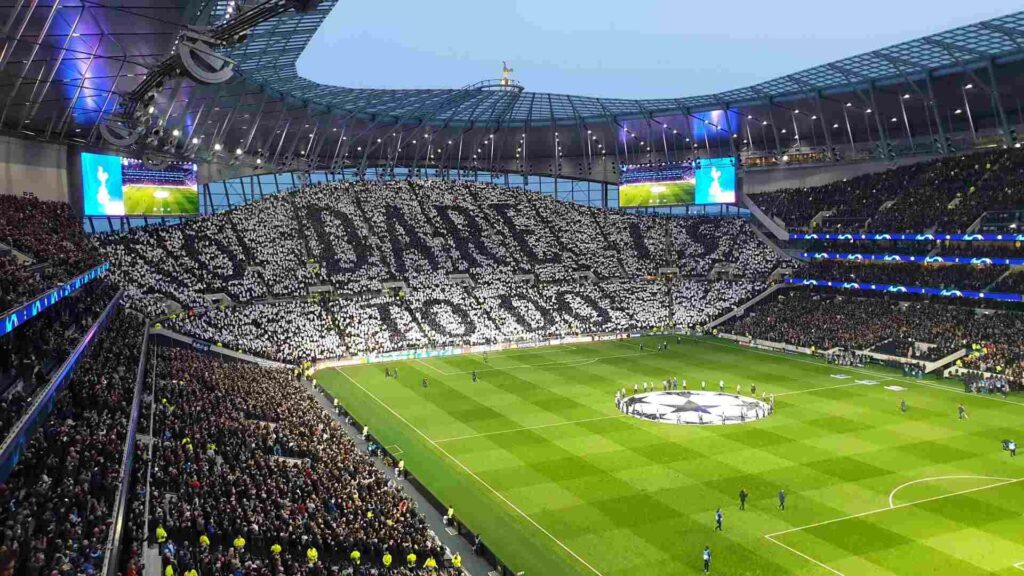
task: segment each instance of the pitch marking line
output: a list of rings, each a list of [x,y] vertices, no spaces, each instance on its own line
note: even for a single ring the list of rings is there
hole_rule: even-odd
[[[826,390],[856,386],[870,386],[873,384],[866,384],[861,381],[857,381],[849,383],[840,384],[803,390],[798,390],[774,394],[777,396],[784,396],[805,393]],[[875,382],[877,383],[894,379],[892,378],[885,378]]]
[[[889,496],[889,508],[895,508],[894,497],[898,491],[906,487],[916,484],[940,480],[953,479],[982,479],[1006,481],[1016,481],[1015,479],[999,477],[972,475],[952,475],[950,476],[941,476],[918,479],[906,483],[899,486],[892,491]]]
[[[524,431],[528,431],[546,428],[605,420],[623,418],[627,414],[617,414],[613,415],[570,421],[559,422],[541,425],[517,428],[469,435],[432,440],[432,442],[439,443],[497,435]]]
[[[804,558],[838,576],[845,576],[844,574],[813,558],[777,540],[771,535],[764,536],[770,541]]]
[[[500,351],[496,351],[493,357],[498,359],[506,357],[524,356],[541,354],[563,350],[575,350],[579,349],[577,346],[565,344],[564,345],[544,346],[538,346],[531,348],[519,348]],[[485,353],[475,352],[470,355],[483,358]]]
[[[396,444],[385,446],[385,450],[386,450],[393,456],[397,456],[405,452]]]
[[[1014,569],[1015,568],[1024,571],[1024,561],[1013,564]]]
[[[604,575],[563,543],[514,504],[436,442],[432,440],[424,433],[379,398],[339,368],[334,368],[347,379],[391,413],[459,467],[476,480],[512,509],[554,542],[566,552],[595,574],[599,576]]]
[[[655,352],[634,352],[636,353],[622,354],[575,360],[563,360],[539,363],[535,364],[524,364],[501,367],[488,368],[475,370],[477,373],[493,371],[502,371],[518,369],[526,369],[550,366],[557,367],[573,367],[586,365],[609,359],[658,354]],[[464,371],[442,372],[445,375],[449,376],[454,375],[471,374],[473,370]]]
[[[450,375],[450,373],[442,370],[430,364],[429,364],[418,358],[415,358],[416,362],[422,365],[434,370],[442,375]]]
[[[939,384],[933,384],[921,381],[887,376],[886,374],[852,367],[845,367],[847,370],[880,377],[886,377],[891,380],[942,390],[953,393],[992,400],[1020,406],[1024,406],[1024,403],[1002,398],[994,395],[969,393],[957,388]],[[797,358],[776,352],[765,351],[756,349],[739,347],[738,349],[760,354],[786,359],[795,362],[824,366],[829,366],[819,361]],[[717,346],[736,349],[737,345],[733,345],[684,335],[684,338]]]
[[[807,525],[789,529],[765,535],[765,538],[830,571],[839,576],[845,576],[844,574],[777,540],[776,537],[790,533],[843,521],[907,507],[919,504],[980,491],[1024,481],[1024,477],[1013,479],[1005,479],[999,482],[979,487],[959,491],[900,504],[893,504],[892,499],[895,493],[902,488],[908,485],[920,482],[945,478],[955,478],[955,476],[945,477],[927,478],[913,481],[897,487],[890,495],[889,506]],[[990,478],[982,476],[965,476],[969,478]]]

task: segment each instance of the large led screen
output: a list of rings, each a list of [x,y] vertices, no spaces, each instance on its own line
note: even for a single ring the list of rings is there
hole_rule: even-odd
[[[650,165],[624,165],[620,174],[619,207],[643,207],[697,204],[712,204],[735,203],[737,179],[736,164],[734,158],[714,158],[710,159],[699,159],[692,163],[684,162]]]
[[[696,184],[696,204],[719,204],[736,202],[736,170],[734,158],[712,158],[710,159],[698,159],[695,164]]]
[[[141,161],[110,155],[81,153],[83,207],[85,215],[96,216],[151,215],[164,216],[199,214],[199,200],[195,165],[190,163],[179,163],[157,170],[146,167]]]

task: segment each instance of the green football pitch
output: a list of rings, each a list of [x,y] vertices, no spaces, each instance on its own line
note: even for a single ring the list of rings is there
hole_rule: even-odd
[[[199,213],[199,201],[198,192],[189,188],[158,186],[132,185],[124,187],[125,214],[166,215],[195,214]]]
[[[1016,436],[1024,419],[1024,398],[969,395],[954,381],[904,379],[899,372],[880,367],[852,368],[829,365],[804,357],[749,350],[719,339],[671,339],[668,352],[650,351],[660,339],[651,337],[643,353],[635,340],[510,351],[488,356],[471,355],[322,370],[316,378],[391,451],[400,454],[409,469],[513,569],[534,576],[606,576],[699,574],[704,545],[713,551],[712,575],[1024,575],[1024,458],[1012,458],[999,443]],[[710,391],[723,379],[730,393],[739,384],[776,394],[776,412],[763,420],[724,426],[679,425],[650,422],[617,413],[613,391],[637,382],[662,380],[671,375],[687,380],[691,390],[705,379]],[[724,511],[724,532],[713,531],[716,507]],[[751,493],[744,512],[737,508],[740,488]],[[776,495],[781,488],[788,493],[785,511],[779,511]],[[385,379],[385,366],[399,368],[399,379]],[[958,421],[957,404],[964,403],[970,419]],[[900,399],[907,400],[908,412],[900,413]],[[470,371],[478,370],[479,382],[471,382]]]

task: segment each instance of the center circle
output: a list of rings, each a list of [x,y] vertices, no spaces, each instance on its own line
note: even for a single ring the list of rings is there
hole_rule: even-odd
[[[721,392],[703,391],[677,391],[659,391],[636,394],[619,400],[618,407],[621,412],[641,419],[665,423],[705,425],[722,424],[737,424],[762,419],[771,414],[773,409],[770,404],[759,400]]]

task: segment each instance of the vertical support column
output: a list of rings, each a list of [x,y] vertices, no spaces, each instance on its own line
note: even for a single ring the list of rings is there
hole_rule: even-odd
[[[824,116],[821,101],[820,93],[816,92],[815,97],[816,108],[820,126],[821,126],[826,144],[827,150],[827,157],[831,160],[836,160],[834,147],[833,146],[830,129]]]
[[[928,99],[928,104],[934,116],[938,134],[937,151],[944,154],[949,152],[949,147],[946,138],[945,130],[942,125],[941,117],[938,108],[931,80],[930,73],[926,73],[925,77]]]
[[[874,83],[870,83],[868,92],[872,115],[874,116],[876,126],[879,132],[880,142],[880,154],[882,158],[894,157],[894,151],[890,145],[881,115],[876,103],[874,87]]]
[[[1002,128],[1004,144],[1008,146],[1014,145],[1016,141],[1016,130],[1010,126],[1005,110],[1002,104],[998,88],[996,77],[991,58],[987,63],[986,68],[988,72],[990,85],[990,90],[993,107],[997,114],[1000,124]]]
[[[898,95],[898,100],[900,105],[903,122],[907,136],[909,145],[910,145],[912,152],[916,151],[907,113],[904,100],[907,99],[902,95]]]

